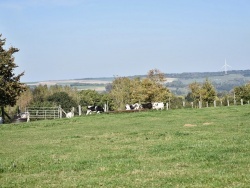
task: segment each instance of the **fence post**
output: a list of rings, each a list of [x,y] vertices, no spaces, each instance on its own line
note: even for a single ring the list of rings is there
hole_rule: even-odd
[[[81,109],[81,105],[78,105],[79,116],[81,116],[82,112]]]
[[[243,99],[241,99],[241,105],[243,105]]]
[[[104,104],[104,112],[108,111],[107,110],[107,104]]]
[[[222,100],[220,100],[221,105],[222,107]]]
[[[200,100],[199,103],[199,108],[202,108],[202,104]]]
[[[185,107],[185,101],[183,101],[183,107]]]
[[[170,110],[170,96],[169,98],[169,103],[168,106]]]
[[[166,110],[168,110],[169,106],[168,102],[167,104],[166,102]]]
[[[208,107],[208,102],[206,102],[206,107]]]
[[[216,107],[216,100],[214,100],[214,107]]]
[[[27,122],[30,122],[30,116],[29,112],[25,113],[27,114]]]
[[[61,119],[62,117],[62,109],[60,104],[59,106],[59,115]]]
[[[235,92],[234,93],[234,105],[236,105],[236,101]]]
[[[230,106],[229,101],[228,99],[227,101],[227,105]]]
[[[191,104],[192,108],[193,108],[194,104],[192,101]]]

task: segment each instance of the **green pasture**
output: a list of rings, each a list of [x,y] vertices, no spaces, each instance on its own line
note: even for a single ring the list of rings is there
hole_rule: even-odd
[[[181,188],[188,187],[192,188],[229,187],[250,187],[250,105],[236,106],[198,109],[187,109],[110,114],[101,114],[78,117],[70,119],[45,120],[20,124],[0,125],[0,187],[127,187],[151,187],[177,187]]]

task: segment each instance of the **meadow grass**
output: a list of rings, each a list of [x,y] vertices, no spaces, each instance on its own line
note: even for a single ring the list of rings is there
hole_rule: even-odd
[[[104,114],[76,117],[69,119],[46,120],[13,125],[0,125],[0,187],[203,187],[249,187],[250,183],[250,105],[240,106],[194,109],[186,109],[113,114]]]

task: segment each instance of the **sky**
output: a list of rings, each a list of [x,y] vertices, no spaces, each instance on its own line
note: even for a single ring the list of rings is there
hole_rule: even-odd
[[[0,32],[6,40],[5,50],[12,46],[20,49],[19,53],[14,53],[15,61],[18,66],[15,70],[16,75],[24,71],[25,75],[21,78],[22,82],[104,77],[145,75],[150,69],[158,69],[164,73],[201,72],[214,72],[223,71],[225,60],[232,70],[243,70],[250,69],[250,0],[244,0],[0,0]]]

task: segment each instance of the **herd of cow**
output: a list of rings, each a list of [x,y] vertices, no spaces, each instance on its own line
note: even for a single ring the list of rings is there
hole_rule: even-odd
[[[155,102],[153,103],[149,103],[141,104],[137,103],[129,105],[130,104],[126,104],[126,110],[132,110],[147,109],[155,109],[157,110],[162,109],[160,110],[164,109],[164,103],[162,102]]]
[[[164,108],[164,103],[162,102],[152,102],[154,103],[149,103],[141,104],[137,103],[133,104],[126,104],[125,108],[127,109],[125,110],[131,110],[148,109],[153,109],[160,110],[158,109],[163,110]],[[87,111],[86,115],[92,114],[92,112],[99,113],[100,113],[104,112],[104,108],[100,106],[95,106],[95,105],[93,106],[89,106],[87,107]]]

